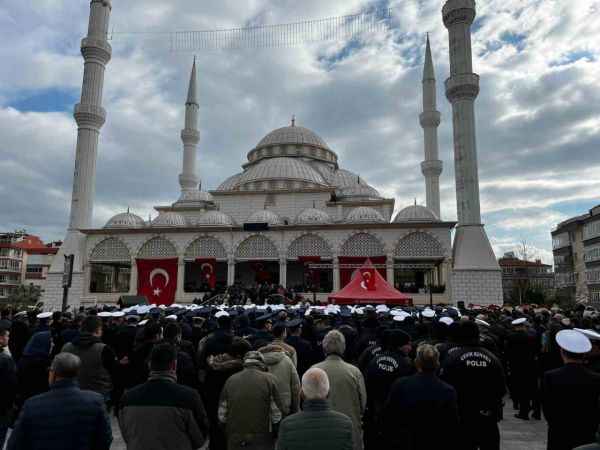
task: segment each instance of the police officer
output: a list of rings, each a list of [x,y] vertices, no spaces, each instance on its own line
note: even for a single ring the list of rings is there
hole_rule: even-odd
[[[542,387],[543,397],[543,411],[548,424],[548,450],[570,450],[577,446],[594,442],[597,429],[599,424],[600,410],[598,402],[600,398],[600,376],[585,367],[585,358],[592,348],[590,341],[583,333],[573,330],[562,330],[556,334],[555,340],[561,350],[561,354],[564,364],[561,368],[549,371],[544,374]]]
[[[459,448],[463,450],[500,450],[500,436],[498,426],[498,421],[501,416],[502,400],[506,392],[504,370],[500,361],[494,354],[480,345],[479,340],[479,328],[472,320],[459,323],[455,336],[457,346],[449,349],[441,371],[441,379],[455,388],[458,396],[458,404],[460,420],[460,443]]]

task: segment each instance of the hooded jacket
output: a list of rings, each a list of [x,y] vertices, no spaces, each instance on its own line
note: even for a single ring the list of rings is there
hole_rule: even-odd
[[[278,345],[272,344],[258,349],[262,353],[268,370],[277,380],[277,387],[281,400],[283,408],[282,412],[284,416],[297,412],[299,408],[300,381],[297,373],[296,368],[291,360],[287,355],[284,349]]]

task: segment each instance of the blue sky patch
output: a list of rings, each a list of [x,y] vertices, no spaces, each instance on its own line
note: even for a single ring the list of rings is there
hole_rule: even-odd
[[[572,64],[582,59],[586,59],[588,62],[592,62],[596,60],[595,56],[592,52],[584,50],[577,50],[568,53],[558,60],[550,62],[550,67],[554,67],[563,66],[567,65]]]
[[[74,105],[79,99],[79,94],[76,90],[54,89],[46,89],[38,91],[25,93],[15,100],[10,102],[9,106],[24,112],[60,112],[71,111]]]

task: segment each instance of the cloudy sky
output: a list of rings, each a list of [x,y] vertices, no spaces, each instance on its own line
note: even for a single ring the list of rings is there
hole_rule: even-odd
[[[456,219],[451,113],[443,92],[443,81],[448,75],[448,37],[441,19],[442,0],[365,1],[361,0],[221,0],[212,2],[185,0],[113,0],[112,27],[115,32],[201,30],[294,22],[357,13],[373,7],[392,7],[390,32],[364,36],[351,42],[323,42],[284,49],[198,51],[201,142],[197,161],[205,189],[214,189],[225,177],[238,171],[247,152],[270,130],[287,125],[293,113],[299,124],[315,130],[338,153],[342,166],[360,174],[383,193],[396,199],[398,209],[415,201],[425,202],[424,183],[418,166],[423,157],[422,131],[417,120],[421,105],[421,75],[426,31],[430,33],[438,84],[438,104],[444,118],[439,130],[444,172],[441,179],[443,218]],[[476,105],[483,219],[498,255],[525,239],[536,255],[551,262],[550,230],[562,219],[585,212],[600,201],[600,53],[599,0],[577,0],[577,7],[564,0],[479,0],[473,40],[475,69],[481,76],[481,94]],[[82,0],[2,1],[0,8],[0,152],[0,231],[24,227],[46,240],[63,238],[68,219],[76,137],[72,109],[80,94],[83,69],[78,43],[86,33],[89,2]],[[110,216],[129,207],[146,218],[155,205],[172,203],[177,197],[182,152],[179,132],[183,124],[183,107],[193,53],[172,52],[164,35],[113,35],[113,57],[106,74],[104,105],[108,113],[99,148],[94,224],[101,227]]]

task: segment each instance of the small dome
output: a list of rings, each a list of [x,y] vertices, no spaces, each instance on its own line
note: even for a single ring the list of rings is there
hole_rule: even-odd
[[[314,169],[308,164],[297,158],[281,157],[276,158],[271,158],[263,160],[249,167],[240,177],[238,181],[238,186],[242,186],[245,184],[266,181],[283,181],[292,182],[297,181],[314,185],[326,185],[324,178]]]
[[[117,214],[108,221],[104,227],[105,228],[142,228],[146,225],[144,221],[141,217],[129,212]]]
[[[254,213],[247,219],[246,223],[266,223],[270,226],[276,226],[283,225],[283,221],[278,215],[273,212],[269,210],[261,210]]]
[[[411,205],[401,210],[396,216],[394,220],[395,223],[408,222],[436,222],[440,221],[436,214],[428,208],[424,206],[418,205]]]
[[[201,215],[194,223],[194,225],[201,226],[225,226],[229,227],[234,226],[234,222],[232,218],[226,214],[219,211],[213,210],[214,211],[209,211]]]
[[[256,148],[278,145],[293,144],[297,144],[314,146],[329,149],[324,140],[311,130],[300,126],[289,126],[274,130],[264,137],[258,144]]]
[[[175,212],[169,211],[167,212],[161,212],[157,218],[152,221],[152,226],[157,227],[183,227],[187,226],[185,218],[181,215]]]
[[[295,223],[298,225],[331,224],[331,219],[329,215],[325,212],[321,210],[313,208],[309,208],[301,212],[297,217]]]
[[[346,219],[346,223],[384,223],[386,222],[383,216],[376,210],[372,208],[368,207],[359,207],[352,210]]]

